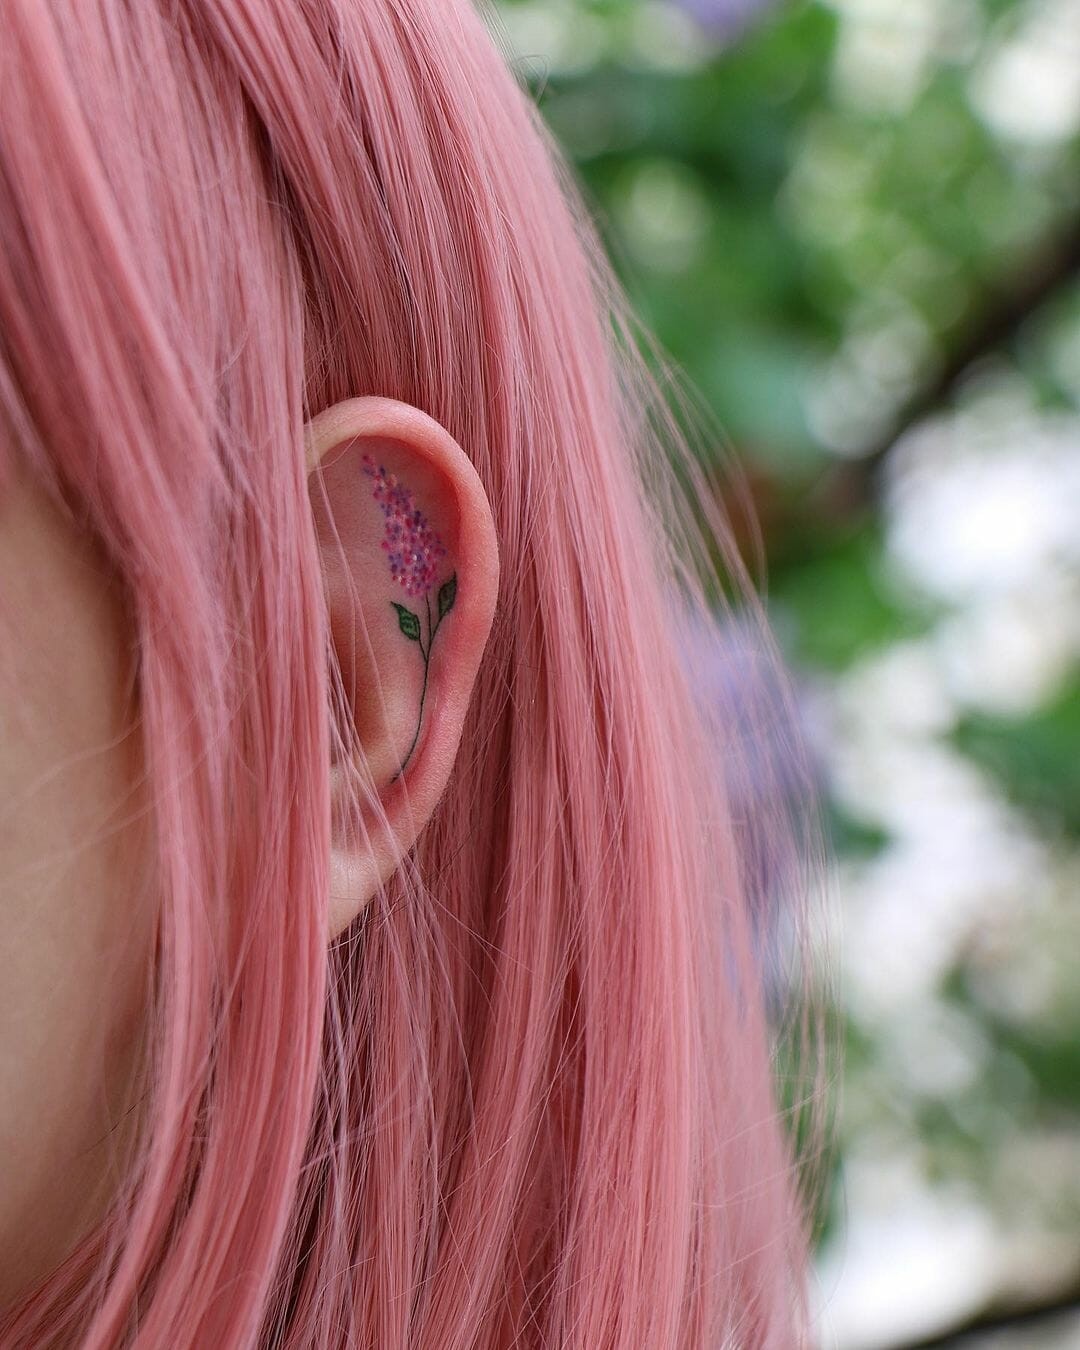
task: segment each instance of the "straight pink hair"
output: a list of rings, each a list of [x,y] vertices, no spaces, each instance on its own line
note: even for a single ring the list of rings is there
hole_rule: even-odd
[[[750,715],[795,770],[782,797],[777,758],[733,728],[731,706],[703,693],[724,590],[740,594],[757,662],[776,661],[706,477],[652,375],[574,179],[500,49],[496,19],[459,0],[6,0],[0,58],[0,410],[18,452],[78,523],[98,536],[129,596],[162,891],[143,1135],[136,1162],[106,1219],[0,1323],[3,1348],[409,1347],[414,1350],[747,1348],[785,1350],[808,1343],[809,1151],[797,1149],[773,1068],[778,1045],[809,1045],[802,978],[813,816],[785,695]],[[329,771],[342,684],[327,631],[303,447],[304,418],[338,399],[373,392],[409,401],[439,420],[470,454],[494,505],[502,566],[501,599],[451,784],[411,856],[353,928],[328,948]],[[808,1051],[795,1061],[794,1103],[819,1100],[820,1073]],[[766,1005],[777,950],[788,1017],[782,1036]],[[748,822],[738,808],[751,771],[757,784]]]

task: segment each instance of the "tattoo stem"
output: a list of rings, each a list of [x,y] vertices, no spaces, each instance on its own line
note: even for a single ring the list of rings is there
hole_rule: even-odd
[[[433,639],[447,611],[440,615],[438,622],[432,627],[432,622],[429,596],[425,596],[425,602],[429,633],[426,650],[422,641],[417,639],[424,661],[424,674],[421,692],[417,726],[409,749],[400,766],[391,779],[391,783],[397,780],[407,764],[415,748],[421,728]]]

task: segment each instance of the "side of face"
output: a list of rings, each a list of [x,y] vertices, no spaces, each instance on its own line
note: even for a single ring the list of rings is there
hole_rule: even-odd
[[[140,1044],[154,941],[155,899],[150,863],[152,826],[143,791],[143,770],[133,690],[133,659],[119,587],[89,537],[64,518],[43,490],[16,468],[0,496],[0,1158],[0,1306],[58,1262],[107,1205],[132,1139]]]
[[[30,476],[17,470],[0,492],[0,1160],[0,1309],[57,1265],[107,1208],[129,1161],[146,1096],[142,1073],[160,897],[154,857],[153,801],[146,777],[136,678],[136,643],[121,582],[89,535],[63,514]],[[305,439],[313,535],[324,578],[325,613],[350,729],[347,756],[329,766],[333,801],[326,924],[330,941],[355,918],[415,841],[447,786],[496,605],[500,571],[493,515],[476,469],[450,434],[420,410],[388,398],[346,399],[313,419]],[[358,830],[343,783],[350,768],[375,786],[380,810]]]

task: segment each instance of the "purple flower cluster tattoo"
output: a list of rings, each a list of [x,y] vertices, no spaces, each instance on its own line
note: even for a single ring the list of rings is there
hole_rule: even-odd
[[[457,587],[456,572],[439,588],[437,598],[437,619],[432,618],[430,593],[435,583],[439,561],[447,556],[447,549],[416,505],[412,493],[369,454],[362,458],[363,472],[374,480],[373,495],[385,518],[385,534],[380,546],[387,554],[392,578],[399,583],[410,597],[424,601],[427,624],[426,643],[420,615],[395,601],[390,601],[397,614],[400,631],[419,646],[424,662],[424,671],[417,727],[410,748],[391,782],[401,774],[417,743],[422,722],[432,642],[445,616],[453,608]]]

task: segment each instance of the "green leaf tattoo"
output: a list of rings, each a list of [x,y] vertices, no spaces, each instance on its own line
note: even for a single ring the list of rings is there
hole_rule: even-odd
[[[440,589],[438,595],[438,611],[440,620],[453,607],[456,596],[457,582],[455,573]]]
[[[419,617],[404,606],[396,602],[391,602],[397,613],[401,632],[407,637],[419,642],[421,629]]]

